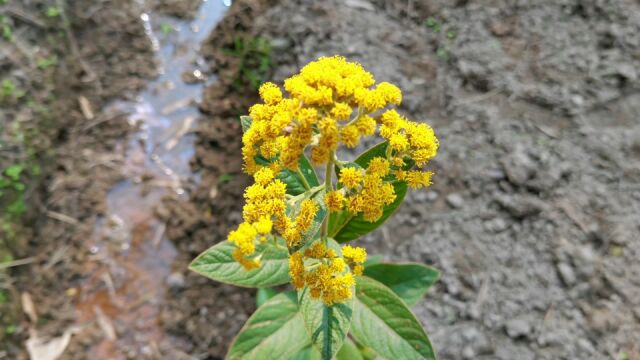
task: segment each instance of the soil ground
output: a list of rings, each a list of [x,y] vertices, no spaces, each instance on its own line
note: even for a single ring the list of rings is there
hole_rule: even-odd
[[[26,358],[23,341],[36,336],[58,336],[68,330],[74,334],[63,358],[174,358],[222,359],[230,341],[254,309],[254,291],[218,284],[186,271],[186,265],[196,254],[226,237],[227,232],[241,220],[241,194],[248,181],[241,173],[239,116],[256,100],[256,91],[246,79],[239,57],[231,52],[237,39],[269,39],[271,66],[263,75],[278,83],[318,56],[340,54],[362,63],[380,81],[394,82],[404,90],[403,110],[409,117],[432,124],[441,142],[440,152],[430,166],[437,173],[430,191],[414,192],[385,226],[363,240],[371,254],[383,254],[388,260],[424,262],[442,270],[442,279],[414,309],[443,359],[640,359],[640,315],[640,186],[640,4],[632,1],[542,1],[534,2],[480,1],[258,1],[234,1],[194,60],[211,79],[202,85],[201,114],[189,134],[194,138],[190,172],[180,174],[177,189],[172,178],[139,165],[147,155],[135,152],[141,129],[130,126],[131,113],[114,112],[106,102],[135,94],[152,79],[158,66],[141,14],[193,16],[198,2],[121,3],[67,6],[73,37],[58,47],[40,40],[58,24],[15,23],[25,44],[59,54],[53,81],[48,82],[52,120],[43,136],[56,150],[43,166],[41,186],[29,199],[33,214],[18,257],[31,257],[29,264],[13,266],[7,288],[15,307],[2,314],[3,325],[17,324],[16,330],[2,336],[1,358]],[[14,79],[36,81],[17,65],[25,62],[7,57],[1,68]],[[41,15],[51,3],[30,1],[19,11]],[[5,120],[28,108],[19,101],[2,107]],[[91,119],[79,101],[82,95],[95,113]],[[144,206],[132,206],[112,199],[138,199]],[[34,303],[36,319],[24,294]],[[154,191],[159,187],[182,191]],[[24,118],[39,118],[25,111]]]
[[[531,3],[445,1],[399,2],[338,1],[316,2],[295,1],[278,3],[256,21],[255,33],[268,34],[281,48],[276,79],[281,80],[303,64],[322,55],[341,54],[360,62],[380,80],[396,83],[404,90],[404,110],[412,117],[431,123],[441,142],[441,150],[432,165],[436,174],[431,192],[411,194],[408,201],[384,228],[364,240],[371,253],[380,253],[395,261],[410,260],[431,264],[442,270],[442,280],[415,310],[430,332],[441,359],[568,359],[637,358],[640,335],[639,267],[635,262],[639,243],[640,209],[638,144],[640,140],[638,64],[640,8],[637,3],[620,1],[543,1]]]

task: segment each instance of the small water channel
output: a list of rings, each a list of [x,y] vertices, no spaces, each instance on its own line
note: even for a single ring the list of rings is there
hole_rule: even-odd
[[[137,130],[126,144],[126,163],[122,170],[126,179],[118,184],[109,192],[107,200],[107,214],[99,220],[86,249],[92,255],[85,265],[85,274],[90,274],[80,287],[77,296],[77,322],[80,326],[96,322],[103,333],[100,340],[90,350],[92,358],[116,359],[135,358],[157,355],[159,344],[168,340],[159,321],[160,310],[166,295],[167,279],[172,273],[172,262],[178,252],[164,234],[165,225],[153,216],[154,209],[162,198],[171,192],[186,197],[184,186],[187,182],[197,180],[190,170],[189,161],[194,153],[194,131],[199,115],[197,105],[205,85],[216,79],[206,77],[207,72],[205,61],[198,56],[200,44],[223,16],[229,3],[222,0],[208,0],[203,2],[193,20],[184,20],[151,13],[140,14],[140,19],[157,53],[159,76],[148,84],[138,95],[134,101],[109,104],[109,110],[128,113],[128,120]]]

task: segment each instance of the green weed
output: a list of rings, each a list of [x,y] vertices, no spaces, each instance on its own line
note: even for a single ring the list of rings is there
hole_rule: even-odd
[[[436,52],[436,56],[441,60],[445,62],[447,62],[449,58],[449,52],[447,48],[443,47],[439,48],[438,48]]]
[[[4,98],[13,97],[13,94],[14,96],[16,90],[16,86],[11,79],[6,79],[4,80],[3,80],[0,86],[0,98]]]
[[[239,90],[242,90],[243,86],[248,85],[252,88],[257,90],[261,84],[265,82],[271,70],[272,63],[271,56],[271,47],[268,40],[260,37],[248,38],[236,37],[233,46],[229,48],[223,49],[225,54],[239,59],[239,69],[236,77],[233,81],[233,86]]]
[[[5,327],[5,334],[10,335],[14,334],[17,330],[17,325],[15,324],[10,324]]]
[[[433,30],[434,32],[439,33],[441,30],[441,24],[436,18],[432,17],[428,17],[425,22],[425,25],[429,28]]]
[[[0,100],[11,99],[20,99],[27,93],[21,89],[10,79],[4,79],[0,84]]]
[[[52,18],[59,17],[61,13],[60,9],[55,6],[49,6],[46,10],[46,16]]]
[[[37,61],[37,65],[39,69],[45,70],[50,67],[57,64],[58,63],[58,59],[56,55],[51,55],[51,56],[38,59]]]
[[[2,15],[0,15],[0,32],[2,33],[2,37],[6,39],[8,41],[12,41],[13,39],[13,30],[10,23],[8,21],[6,17]]]
[[[223,184],[229,182],[235,178],[235,175],[227,173],[224,174],[223,174],[218,178],[218,182],[219,184]]]
[[[160,26],[160,30],[163,35],[167,35],[174,31],[174,29],[172,25],[168,23],[162,23]]]
[[[425,21],[425,26],[430,29],[437,34],[443,33],[436,37],[439,45],[436,50],[436,54],[437,58],[444,62],[449,62],[450,56],[449,43],[453,41],[458,37],[458,33],[454,27],[444,22],[439,20],[432,16],[429,16]]]

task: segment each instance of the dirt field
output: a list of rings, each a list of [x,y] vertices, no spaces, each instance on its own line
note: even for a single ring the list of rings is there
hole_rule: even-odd
[[[39,131],[33,141],[41,174],[29,176],[28,210],[15,247],[14,258],[29,260],[15,263],[0,278],[7,301],[1,303],[0,359],[26,359],[25,340],[71,335],[64,359],[222,359],[232,338],[255,308],[253,291],[214,283],[185,269],[191,258],[220,240],[241,220],[241,194],[248,181],[241,172],[239,116],[257,99],[253,78],[279,82],[321,55],[339,54],[360,62],[380,80],[394,83],[404,90],[403,112],[434,127],[442,147],[430,166],[436,173],[432,189],[413,193],[387,225],[364,239],[369,252],[397,261],[419,261],[441,269],[442,279],[414,308],[442,359],[640,359],[640,107],[640,4],[630,0],[497,1],[239,0],[228,8],[219,0],[193,1],[67,3],[59,16],[48,16],[56,2],[28,1],[0,6],[13,30],[13,41],[3,40],[0,74],[25,89],[32,102],[23,97],[3,99],[0,121]],[[5,169],[13,161],[2,152],[0,164]],[[54,65],[38,66],[53,54],[57,57]],[[48,107],[46,111],[35,111],[33,101]],[[3,130],[3,141],[13,139]]]

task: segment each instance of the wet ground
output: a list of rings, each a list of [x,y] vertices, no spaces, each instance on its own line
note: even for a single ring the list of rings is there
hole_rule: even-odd
[[[404,2],[364,1],[238,0],[229,8],[220,0],[192,0],[79,5],[64,7],[72,27],[58,49],[42,39],[60,24],[42,15],[51,3],[44,1],[9,9],[18,41],[5,45],[18,55],[3,58],[1,71],[27,89],[50,89],[52,122],[44,138],[56,145],[56,154],[43,164],[42,186],[30,200],[35,208],[23,256],[29,261],[12,266],[12,281],[0,281],[17,305],[0,317],[4,326],[16,326],[1,338],[0,358],[26,358],[23,344],[26,339],[59,340],[71,333],[63,358],[222,359],[231,340],[254,309],[253,291],[217,284],[185,270],[191,258],[220,240],[241,220],[241,193],[248,180],[241,172],[240,128],[236,118],[257,100],[256,91],[242,76],[245,65],[237,54],[237,42],[265,37],[270,43],[268,78],[279,82],[319,55],[341,54],[361,62],[381,81],[397,83],[404,91],[403,112],[434,126],[443,146],[431,167],[437,172],[431,191],[413,193],[389,224],[363,240],[370,252],[390,259],[420,261],[440,268],[443,277],[426,299],[413,308],[429,331],[441,359],[637,359],[640,355],[640,291],[638,259],[640,206],[639,98],[640,8],[632,1],[545,1],[537,3],[416,1]],[[7,108],[12,119],[35,117],[20,100]],[[59,63],[46,71],[28,63],[53,52]],[[24,79],[35,80],[53,78],[28,86]]]
[[[77,323],[81,326],[98,318],[108,336],[88,350],[100,358],[132,358],[158,355],[158,345],[166,341],[167,336],[160,322],[160,311],[167,295],[168,282],[180,280],[169,278],[177,251],[165,234],[166,225],[154,215],[154,210],[164,196],[171,193],[184,202],[188,200],[184,187],[199,179],[191,171],[189,163],[195,152],[193,132],[199,118],[198,106],[203,88],[207,83],[216,80],[203,75],[210,72],[198,54],[201,43],[225,13],[226,6],[219,1],[206,1],[196,11],[193,20],[172,18],[154,13],[142,13],[140,19],[157,55],[159,76],[151,82],[129,102],[117,101],[107,106],[106,112],[125,113],[130,126],[137,128],[125,145],[125,161],[122,172],[125,179],[117,183],[107,194],[107,211],[97,222],[95,231],[87,245],[92,255],[86,266],[90,277],[79,286]],[[124,331],[108,330],[110,326]]]

